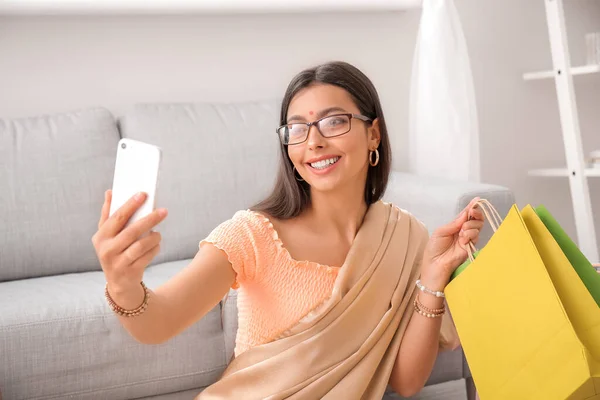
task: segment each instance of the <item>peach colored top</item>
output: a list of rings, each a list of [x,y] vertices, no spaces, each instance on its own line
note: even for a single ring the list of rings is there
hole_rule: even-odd
[[[309,261],[298,261],[293,258],[284,246],[272,224],[268,218],[257,212],[247,210],[239,211],[229,220],[224,222],[212,231],[202,243],[211,243],[226,253],[237,275],[233,288],[238,290],[238,327],[235,352],[237,356],[252,347],[272,341],[292,327],[304,316],[330,297],[339,269]]]

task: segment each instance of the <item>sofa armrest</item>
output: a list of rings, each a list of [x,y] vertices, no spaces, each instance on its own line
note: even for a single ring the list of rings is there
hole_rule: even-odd
[[[399,207],[408,211],[425,224],[431,234],[435,229],[453,220],[468,204],[476,196],[489,200],[499,212],[501,217],[504,218],[515,201],[513,192],[505,187],[488,184],[418,176],[414,174],[393,171],[390,175],[388,186],[383,200],[394,204]],[[481,233],[480,240],[477,247],[483,247],[490,237],[492,232],[490,227],[487,223]]]

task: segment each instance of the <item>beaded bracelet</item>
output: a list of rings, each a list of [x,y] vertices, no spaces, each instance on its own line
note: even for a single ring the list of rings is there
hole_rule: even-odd
[[[415,307],[415,312],[417,312],[419,314],[428,318],[436,318],[441,317],[445,314],[433,314],[427,313],[421,310],[417,307]]]
[[[422,304],[418,299],[418,295],[414,300],[413,304],[420,309],[425,312],[433,314],[444,314],[446,310],[445,305],[442,306],[442,308],[436,309],[431,309]]]
[[[132,317],[140,315],[147,309],[148,304],[150,296],[150,291],[142,281],[141,285],[144,291],[144,298],[142,304],[136,308],[132,310],[127,310],[119,306],[111,297],[108,290],[108,283],[106,284],[105,289],[105,296],[108,303],[112,311],[121,316],[126,317]]]
[[[416,282],[416,286],[423,292],[433,295],[437,297],[441,297],[444,298],[445,296],[445,294],[443,292],[439,291],[434,291],[428,288],[423,285],[422,284],[420,279],[419,278]]]
[[[439,313],[431,313],[421,309],[418,304],[418,303],[415,302],[414,307],[415,312],[416,312],[421,315],[430,318],[437,318],[442,317],[445,313],[445,308],[443,312]]]
[[[422,304],[419,300],[419,296],[417,294],[413,302],[415,312],[416,312],[423,316],[430,318],[436,318],[441,317],[445,314],[446,310],[445,304],[442,305],[442,308],[437,309],[433,309],[429,308]]]

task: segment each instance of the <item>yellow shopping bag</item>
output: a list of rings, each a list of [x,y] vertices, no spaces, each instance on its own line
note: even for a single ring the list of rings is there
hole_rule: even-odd
[[[582,400],[600,399],[600,310],[555,240],[532,208],[528,206],[521,213],[514,205],[502,222],[492,206],[486,214],[495,232],[485,248],[478,252],[477,257],[452,280],[445,290],[448,304],[481,400],[501,399]],[[483,200],[480,205],[486,212],[490,204]]]

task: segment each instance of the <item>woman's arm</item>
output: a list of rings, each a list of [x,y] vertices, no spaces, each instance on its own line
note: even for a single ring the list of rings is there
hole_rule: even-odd
[[[151,293],[148,307],[144,313],[136,317],[119,317],[120,322],[137,341],[147,344],[157,344],[165,342],[199,320],[221,301],[235,281],[236,275],[225,253],[218,249],[214,245],[207,243],[202,246],[190,264],[171,279]],[[144,294],[141,284],[136,292],[130,290],[125,293],[113,293],[109,288],[109,292],[114,301],[120,306],[126,309],[134,309],[142,303]]]
[[[454,221],[437,229],[428,241],[422,258],[421,281],[424,286],[434,291],[443,291],[450,280],[451,275],[467,258],[466,248],[469,242],[476,244],[484,221],[484,214],[478,206],[479,198],[475,197],[469,204],[458,216]],[[409,397],[420,391],[424,386],[433,368],[438,352],[439,346],[442,317],[430,318],[415,312],[411,303],[408,310],[412,315],[401,343],[400,347],[390,379],[390,384],[396,392],[405,397]],[[429,309],[441,309],[443,305],[443,298],[439,298],[424,292],[418,292],[417,298],[422,305]]]
[[[224,297],[236,278],[236,273],[226,254],[210,243],[202,246],[190,265],[150,295],[146,309],[142,314],[132,317],[119,317],[121,323],[136,340],[145,343],[159,343],[164,342],[204,316],[209,311]],[[126,227],[126,223],[146,199],[146,195],[142,193],[131,198],[109,218],[109,211],[113,193],[110,190],[106,192],[97,231],[91,239],[107,280],[108,294],[118,306],[127,310],[137,309],[144,301],[144,291],[141,285],[145,268],[159,252],[161,237],[160,232],[149,232],[167,216],[166,210],[160,209]],[[143,233],[150,233],[143,238]]]
[[[428,318],[413,311],[412,302],[407,310],[413,313],[403,337],[390,379],[390,384],[393,390],[404,397],[409,397],[414,395],[422,389],[431,373],[438,354],[441,324],[441,317],[435,318]],[[421,304],[430,309],[439,309],[443,307],[443,299],[419,291],[418,298]],[[443,282],[443,279],[433,279],[422,277],[422,284],[433,290],[443,290],[447,282]]]

